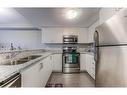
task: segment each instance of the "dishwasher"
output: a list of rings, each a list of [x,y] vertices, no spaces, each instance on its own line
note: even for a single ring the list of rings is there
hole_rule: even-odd
[[[3,88],[14,88],[21,87],[21,74],[19,73],[17,73],[7,79],[1,82],[0,83],[0,87]]]

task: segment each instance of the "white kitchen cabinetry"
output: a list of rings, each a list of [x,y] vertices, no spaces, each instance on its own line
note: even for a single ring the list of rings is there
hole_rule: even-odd
[[[87,39],[88,43],[93,43],[94,41],[94,36],[95,28],[99,25],[99,21],[96,21],[95,23],[88,28],[88,41]]]
[[[54,54],[53,57],[53,71],[56,72],[62,72],[62,54]]]
[[[40,83],[41,85],[40,80],[40,74],[39,76],[40,72],[40,70],[41,64],[40,66],[41,62],[41,61],[38,63],[36,63],[23,71],[22,73],[21,71],[22,78],[21,82],[22,80],[21,84],[22,82],[21,86],[24,87],[40,87]]]
[[[64,28],[63,31],[63,35],[78,35],[79,29],[80,28]]]
[[[86,69],[90,76],[94,79],[95,79],[95,67],[94,56],[89,54],[86,54]]]
[[[86,54],[80,54],[80,71],[86,71]]]
[[[63,41],[63,30],[60,28],[42,28],[42,43],[62,43]]]
[[[87,43],[88,33],[87,35],[88,29],[89,28],[42,28],[42,43],[63,43],[63,36],[66,35],[77,35],[78,37],[78,43]]]
[[[40,81],[41,87],[45,87],[46,84],[52,72],[52,62],[51,64],[52,60],[51,58],[52,56],[51,54],[51,56],[44,58],[46,59],[42,60],[42,68],[39,75],[40,75]]]
[[[47,57],[36,63],[33,64],[35,65],[30,66],[30,67],[25,69],[25,70],[21,72],[22,78],[22,87],[45,87],[46,84],[52,72],[52,58],[51,60],[52,55],[48,56],[50,57]]]
[[[88,31],[89,33],[88,28],[79,28],[78,31],[78,43],[88,43]]]
[[[108,20],[110,18],[122,9],[123,8],[101,8],[99,14],[99,23],[101,24]]]
[[[87,43],[87,39],[88,33],[87,35],[88,29],[86,28],[65,28],[63,32],[63,35],[77,35],[78,37],[78,43]]]

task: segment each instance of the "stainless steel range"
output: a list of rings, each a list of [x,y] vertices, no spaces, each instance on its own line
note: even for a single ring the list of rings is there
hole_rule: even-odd
[[[63,73],[76,73],[80,72],[80,53],[77,52],[77,47],[73,46],[69,47],[71,46],[68,44],[72,44],[70,45],[75,44],[78,42],[78,36],[76,35],[64,35],[63,38],[63,42],[65,45],[65,47],[63,47],[63,53],[62,57],[63,61],[62,68]]]
[[[62,70],[64,74],[65,73],[76,73],[80,72],[80,61],[79,63],[80,59],[80,53],[77,52],[77,48],[75,47],[64,47],[63,50],[63,66],[62,64],[63,68]]]

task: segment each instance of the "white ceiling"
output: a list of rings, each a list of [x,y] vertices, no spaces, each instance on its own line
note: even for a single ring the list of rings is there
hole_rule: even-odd
[[[33,23],[31,23],[23,16],[22,15],[12,8],[0,8],[0,28],[3,27],[18,27],[16,26],[21,27],[25,27],[30,26],[28,27],[33,27],[32,24]]]
[[[74,20],[70,20],[66,19],[64,15],[65,15],[65,12],[67,8],[14,8],[13,11],[14,15],[13,15],[14,17],[12,18],[7,16],[3,16],[3,18],[0,14],[0,20],[1,18],[4,19],[8,19],[4,21],[4,20],[0,22],[0,25],[13,25],[26,26],[43,27],[59,27],[57,26],[62,27],[88,27],[96,21],[99,17],[99,9],[101,8],[78,8],[80,11],[81,12],[78,18]]]

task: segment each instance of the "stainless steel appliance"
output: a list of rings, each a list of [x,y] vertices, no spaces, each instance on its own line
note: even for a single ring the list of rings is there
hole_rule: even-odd
[[[115,15],[104,23],[96,28],[96,31],[94,35],[95,43],[95,48],[96,54],[95,52],[96,70],[96,86],[101,87],[127,87],[127,9],[122,9],[119,13]]]
[[[64,35],[63,38],[63,43],[73,43],[74,44],[78,42],[78,36],[76,35]]]
[[[63,66],[62,64],[63,70],[62,68],[63,73],[76,73],[80,72],[80,52],[79,54],[76,50],[78,49],[75,47],[64,47],[63,50],[63,59],[62,57],[63,61]]]
[[[14,87],[12,88],[17,87],[21,87],[21,74],[19,73],[17,73],[7,79],[1,82],[0,83],[0,87],[3,88],[3,87],[5,88],[8,87],[6,88]]]

